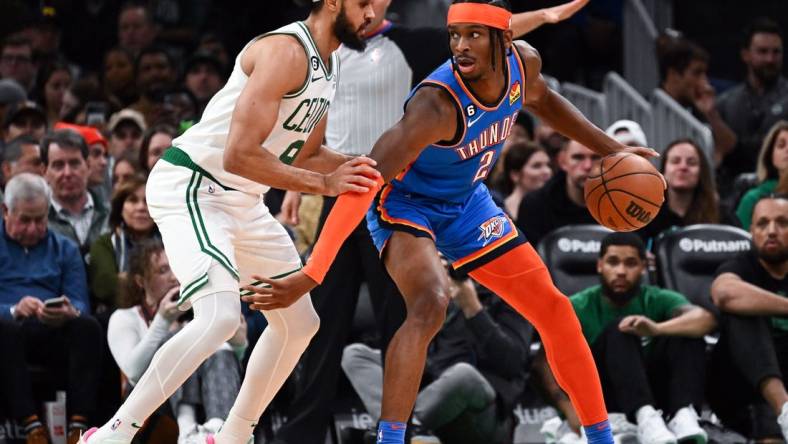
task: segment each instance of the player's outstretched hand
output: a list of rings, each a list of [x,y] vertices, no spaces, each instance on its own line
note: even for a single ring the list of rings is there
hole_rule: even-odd
[[[283,278],[277,279],[269,279],[258,276],[252,276],[252,278],[266,285],[265,287],[260,287],[248,285],[241,289],[255,293],[253,295],[243,296],[241,299],[248,304],[252,310],[264,311],[284,308],[288,307],[294,303],[301,297],[318,285],[318,284],[300,270]]]
[[[586,5],[591,0],[575,0],[564,4],[544,9],[541,11],[544,15],[546,23],[557,23],[571,17]]]
[[[374,160],[364,156],[360,156],[352,159],[339,166],[334,172],[324,176],[325,185],[323,194],[327,196],[335,196],[347,192],[365,193],[376,186],[380,173],[374,168],[377,164]]]

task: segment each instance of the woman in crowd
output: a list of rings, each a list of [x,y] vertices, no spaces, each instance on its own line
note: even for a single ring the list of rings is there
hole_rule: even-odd
[[[109,220],[111,231],[97,239],[91,247],[90,254],[89,269],[90,283],[97,311],[113,310],[117,306],[116,293],[119,273],[124,273],[128,271],[130,254],[132,249],[143,240],[159,237],[156,226],[149,214],[145,194],[145,180],[138,178],[132,178],[116,190],[111,201],[111,208]]]
[[[757,162],[756,172],[759,184],[744,194],[737,208],[736,214],[743,228],[749,230],[753,209],[759,199],[773,192],[780,178],[788,172],[788,121],[782,119],[772,127],[764,140]]]
[[[34,95],[35,100],[42,106],[46,114],[47,122],[50,129],[60,118],[65,94],[72,84],[72,76],[67,64],[61,61],[55,61],[44,67],[37,77]]]
[[[111,353],[130,385],[134,386],[155,357],[155,353],[164,342],[185,324],[178,318],[183,314],[178,309],[179,284],[171,270],[161,240],[153,239],[140,244],[131,255],[127,276],[121,281],[120,308],[113,313],[110,319],[107,336]],[[243,321],[235,335],[205,362],[199,368],[170,399],[169,403],[176,415],[179,431],[178,444],[205,443],[207,434],[217,432],[227,415],[240,388],[241,372],[238,356],[242,356],[246,347],[246,325]],[[198,425],[199,417],[205,418],[204,424]],[[125,392],[131,392],[131,386]]]
[[[163,154],[165,150],[172,145],[172,141],[177,135],[177,130],[171,124],[157,124],[148,129],[144,135],[139,155],[138,162],[146,176],[149,173],[155,164]]]
[[[665,193],[665,201],[659,212],[650,223],[637,232],[645,241],[651,241],[664,231],[672,228],[702,223],[720,223],[719,201],[709,162],[701,148],[693,141],[689,139],[680,139],[669,144],[661,157],[662,162],[660,170],[668,184]]]
[[[113,190],[117,190],[126,183],[132,180],[132,179],[144,177],[144,175],[138,162],[139,154],[131,151],[123,154],[114,160],[114,163],[112,169],[112,180]]]
[[[516,142],[511,145],[504,156],[503,163],[503,173],[501,179],[500,189],[504,196],[504,208],[513,220],[516,220],[520,203],[527,193],[539,189],[551,178],[553,173],[550,164],[550,160],[545,149],[531,142]]]

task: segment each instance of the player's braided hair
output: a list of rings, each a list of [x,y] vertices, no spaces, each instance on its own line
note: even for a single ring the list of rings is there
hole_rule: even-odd
[[[497,29],[487,26],[490,33],[490,41],[491,61],[493,70],[496,70],[496,64],[497,54],[500,53],[503,60],[507,56],[506,52],[504,35],[502,30]],[[511,8],[507,0],[453,0],[451,4],[466,3],[472,3],[487,4],[505,9],[511,12]],[[454,64],[453,58],[452,63]]]

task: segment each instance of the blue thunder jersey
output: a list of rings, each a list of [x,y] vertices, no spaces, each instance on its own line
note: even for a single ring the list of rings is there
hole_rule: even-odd
[[[417,159],[391,182],[393,188],[404,193],[413,193],[451,202],[462,203],[480,186],[491,172],[500,154],[504,142],[510,133],[525,99],[524,92],[525,69],[517,50],[513,47],[506,59],[506,68],[508,83],[507,92],[494,107],[486,106],[478,101],[463,82],[459,73],[454,71],[451,60],[444,63],[411,91],[405,106],[419,88],[427,86],[439,87],[449,93],[462,113],[462,126],[456,134],[462,134],[458,142],[452,145],[436,144],[430,145],[423,150]]]

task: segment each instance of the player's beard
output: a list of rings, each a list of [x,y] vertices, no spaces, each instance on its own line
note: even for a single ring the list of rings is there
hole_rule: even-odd
[[[358,30],[353,28],[347,17],[344,6],[343,4],[334,25],[334,34],[341,43],[351,49],[360,52],[364,50],[366,46],[366,40],[358,35]]]

